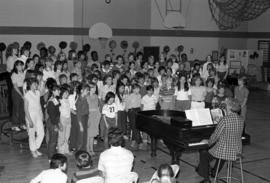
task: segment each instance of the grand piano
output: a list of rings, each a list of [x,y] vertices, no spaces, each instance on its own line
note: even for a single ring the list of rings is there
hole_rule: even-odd
[[[192,127],[192,122],[186,118],[185,112],[169,110],[153,110],[149,111],[143,111],[139,112],[136,116],[136,125],[137,129],[148,134],[151,139],[151,155],[152,157],[156,156],[157,144],[157,139],[162,139],[165,144],[168,148],[170,152],[172,159],[172,163],[179,164],[180,157],[182,152],[195,150],[196,151],[208,148],[208,145],[201,142],[204,139],[209,139],[211,135],[214,131],[216,126],[215,124],[204,126],[200,126]],[[250,139],[249,135],[244,135],[242,139],[243,144],[250,144]]]

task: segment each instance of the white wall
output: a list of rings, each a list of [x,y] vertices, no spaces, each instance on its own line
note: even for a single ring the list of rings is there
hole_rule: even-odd
[[[248,32],[270,32],[270,10],[269,8],[266,12],[256,19],[248,23]],[[247,48],[250,49],[257,49],[258,47],[258,40],[270,40],[270,39],[266,39],[260,38],[262,39],[248,39],[247,42]]]
[[[202,38],[180,37],[151,37],[151,45],[156,46],[161,46],[161,51],[165,45],[169,45],[173,54],[175,49],[178,45],[184,45],[185,49],[184,52],[187,53],[189,60],[198,59],[203,59],[214,50],[218,50],[218,38]],[[182,30],[204,30],[217,31],[218,28],[213,20],[212,20],[208,5],[208,1],[204,0],[205,1],[199,0],[182,0],[182,13],[185,17],[187,22],[186,27]],[[166,2],[163,0],[157,0],[157,4],[153,0],[151,6],[151,29],[168,29],[163,26],[163,21],[161,17],[165,17]],[[171,0],[173,7],[179,8],[179,0]],[[191,48],[193,48],[194,52],[193,54],[189,53]]]
[[[19,26],[42,27],[73,27],[74,23],[73,10],[73,0],[0,0],[0,26]],[[22,45],[26,41],[31,41],[33,49],[32,51],[33,53],[37,52],[36,48],[36,44],[42,41],[48,45],[53,45],[57,46],[60,41],[64,40],[68,42],[72,41],[74,38],[74,36],[42,35],[0,35],[0,42],[4,42],[7,44],[17,41]]]

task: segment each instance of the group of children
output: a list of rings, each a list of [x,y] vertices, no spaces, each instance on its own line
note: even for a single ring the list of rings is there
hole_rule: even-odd
[[[198,108],[212,108],[221,107],[226,97],[236,97],[242,103],[242,116],[245,117],[247,100],[249,92],[245,85],[245,77],[239,78],[239,83],[234,92],[227,86],[226,79],[228,72],[228,66],[223,55],[217,63],[212,63],[211,56],[207,56],[205,64],[197,60],[192,66],[184,55],[180,61],[173,55],[156,60],[151,55],[146,58],[141,51],[135,54],[131,53],[125,58],[119,54],[115,59],[110,55],[105,55],[105,61],[99,59],[97,52],[92,51],[89,59],[86,51],[80,51],[76,53],[73,49],[69,53],[67,58],[63,51],[57,55],[47,54],[46,49],[39,55],[29,56],[30,50],[26,53],[23,47],[21,53],[26,59],[17,56],[18,49],[9,45],[10,53],[7,57],[7,62],[14,62],[11,77],[13,85],[13,123],[19,123],[13,126],[15,130],[25,122],[29,137],[29,144],[33,157],[37,157],[41,154],[38,150],[43,140],[45,132],[43,121],[46,121],[46,137],[49,159],[56,152],[68,154],[72,151],[85,150],[94,155],[93,145],[95,141],[95,137],[99,136],[105,141],[105,148],[109,144],[107,135],[109,127],[119,127],[124,133],[126,139],[131,139],[131,147],[143,149],[147,140],[143,138],[141,132],[136,129],[135,120],[137,112],[141,110],[176,110],[183,111]]]

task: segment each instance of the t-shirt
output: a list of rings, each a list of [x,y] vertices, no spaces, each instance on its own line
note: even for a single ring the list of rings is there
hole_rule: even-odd
[[[155,110],[156,109],[157,99],[154,95],[150,96],[148,95],[146,95],[142,98],[141,103],[143,106],[143,111],[151,110]]]
[[[118,96],[116,94],[115,99],[115,103],[117,107],[118,111],[124,111],[125,109],[124,95],[122,98],[122,103],[120,100]]]
[[[132,93],[127,97],[126,102],[126,108],[129,109],[136,108],[140,108],[141,104],[141,96],[140,94],[136,94]]]
[[[38,176],[33,179],[32,179],[30,183],[55,183],[53,182],[58,183],[66,183],[67,181],[67,175],[64,173],[59,169],[47,169],[49,170],[45,170],[41,172]]]
[[[228,66],[226,63],[225,65],[221,64],[219,66],[219,63],[216,67],[217,72],[227,72],[228,70]]]
[[[49,78],[51,78],[55,79],[55,74],[53,70],[49,70],[45,69],[43,71],[43,81],[45,81]]]
[[[11,78],[13,85],[17,85],[17,87],[23,87],[25,76],[25,74],[23,72],[19,73],[20,72],[16,73],[14,72],[13,74],[12,72]]]
[[[129,173],[130,173],[133,166],[134,157],[131,151],[128,150],[120,146],[116,147],[112,146],[111,148],[106,150],[100,154],[100,156],[98,164],[98,170],[102,171],[105,176],[105,183],[118,183],[122,176],[124,176]]]
[[[110,104],[105,104],[102,109],[102,114],[109,118],[115,118],[118,111],[117,106],[115,103],[111,103],[113,104],[108,105]]]
[[[235,91],[234,95],[235,93],[235,97],[240,103],[242,106],[242,102],[243,103],[245,99],[247,99],[249,94],[249,90],[245,87],[240,88],[239,85],[237,88],[236,86],[234,93]]]
[[[37,89],[34,93],[32,90],[28,90],[24,96],[24,99],[27,100],[29,107],[28,107],[30,115],[33,113],[35,114],[39,114],[43,112],[42,111],[40,100],[40,93]]]
[[[60,115],[63,117],[70,118],[71,114],[71,110],[70,106],[69,99],[62,99],[60,100],[60,104],[61,104],[59,108],[60,112]]]
[[[178,88],[175,89],[175,94],[174,95],[176,96],[176,100],[189,100],[189,95],[190,97],[191,93],[190,89],[186,91],[183,89],[178,90]]]

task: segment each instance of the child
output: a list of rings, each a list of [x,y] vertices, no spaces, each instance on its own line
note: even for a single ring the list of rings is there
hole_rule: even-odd
[[[33,59],[29,58],[26,60],[24,71],[26,73],[27,70],[34,70],[35,68],[35,64]]]
[[[43,71],[43,80],[46,82],[47,79],[50,78],[56,79],[55,76],[55,74],[52,68],[53,60],[49,58],[46,58],[45,61],[45,69]]]
[[[117,70],[121,73],[123,73],[125,69],[124,67],[125,67],[123,63],[123,56],[122,55],[118,55],[116,58],[117,63],[115,65],[113,69],[113,70]]]
[[[130,79],[134,77],[137,71],[136,70],[135,66],[135,62],[130,62],[129,65],[129,69]]]
[[[54,78],[56,79],[58,86],[59,84],[59,76],[61,75],[62,71],[62,65],[61,61],[56,61],[54,65],[54,71],[55,77]]]
[[[111,64],[110,61],[106,60],[105,60],[103,64],[103,66],[101,70],[101,76],[102,78],[106,76],[106,75],[110,75],[111,74],[111,70],[110,65]]]
[[[71,111],[69,101],[68,99],[69,95],[69,88],[61,86],[60,100],[60,104],[61,104],[59,108],[60,112],[60,122],[62,127],[63,127],[62,131],[59,131],[58,140],[58,153],[66,154],[70,154],[69,149],[69,141],[71,126]]]
[[[71,114],[71,124],[70,141],[70,149],[71,151],[75,151],[77,147],[79,142],[78,141],[77,135],[78,132],[80,127],[78,122],[76,108],[76,102],[78,98],[77,89],[80,83],[77,81],[72,81],[70,87],[70,94],[68,98],[70,106]]]
[[[114,94],[115,90],[115,87],[113,86],[112,77],[111,75],[108,75],[104,77],[104,83],[102,87],[100,89],[99,95],[100,95],[99,97],[102,101],[103,103],[108,92],[113,92]]]
[[[67,159],[64,155],[60,154],[54,154],[51,159],[50,164],[50,169],[42,171],[40,174],[30,181],[30,183],[50,183],[54,182],[61,183],[66,183],[68,179],[68,178],[65,172],[66,172],[67,168]]]
[[[96,137],[99,133],[99,126],[101,115],[100,110],[100,106],[98,97],[96,93],[97,89],[97,85],[91,82],[89,83],[90,91],[88,97],[87,95],[87,100],[89,107],[89,112],[87,136],[87,144],[86,149],[90,154],[91,155],[95,155],[93,147],[94,141],[94,137]]]
[[[58,137],[58,132],[59,130],[62,131],[62,125],[60,122],[60,113],[59,108],[60,104],[58,98],[60,94],[60,88],[56,85],[55,85],[50,92],[51,97],[50,98],[47,104],[47,111],[49,118],[49,119],[47,123],[47,128],[49,137],[48,146],[48,158],[51,159],[54,153],[55,154],[56,152],[57,143]]]
[[[43,154],[38,151],[42,143],[44,137],[43,116],[40,100],[40,93],[38,89],[38,83],[37,79],[31,78],[30,77],[27,81],[27,87],[26,89],[27,91],[24,97],[24,105],[26,120],[27,128],[29,139],[29,146],[33,157],[36,158],[41,155]]]
[[[126,99],[124,94],[125,90],[125,86],[121,81],[117,83],[116,91],[115,102],[117,106],[118,112],[117,114],[118,118],[117,125],[118,123],[118,128],[123,131],[125,140],[126,139],[128,139],[127,134],[127,114],[125,110],[125,99]]]
[[[13,106],[12,113],[12,119],[13,125],[12,130],[19,131],[21,131],[20,130],[19,126],[24,126],[25,116],[24,114],[23,87],[25,75],[23,71],[23,62],[19,60],[18,60],[14,63],[13,72],[12,70],[11,80],[13,85],[12,96],[12,102]]]
[[[82,79],[82,66],[80,61],[75,61],[74,64],[74,71],[73,69],[72,73],[76,73],[78,77],[78,81],[80,81],[81,83]]]
[[[89,112],[89,108],[87,100],[87,97],[89,93],[90,88],[89,85],[85,85],[81,84],[78,88],[78,98],[76,102],[77,116],[78,121],[79,125],[79,131],[77,132],[77,136],[79,144],[78,143],[77,149],[82,150],[86,150],[87,138],[88,120]]]
[[[159,102],[162,110],[172,110],[174,107],[174,102],[173,98],[175,93],[175,89],[172,85],[173,81],[172,82],[172,77],[162,76],[162,80],[165,80],[165,83],[163,83],[160,89],[159,96]]]
[[[59,77],[59,82],[60,86],[64,86],[63,85],[68,83],[68,79],[66,75],[64,74],[60,74]]]
[[[249,92],[249,91],[246,86],[247,82],[246,81],[246,77],[243,76],[238,79],[238,86],[235,88],[234,93],[236,99],[240,102],[241,106],[241,111],[240,115],[244,120],[246,119],[247,109],[247,103]]]
[[[190,105],[191,105],[190,101],[191,97],[191,92],[189,88],[189,83],[188,85],[187,79],[185,75],[183,75],[179,77],[179,81],[177,82],[177,86],[175,90],[176,101],[175,104],[175,110],[183,111],[188,110],[190,109]]]
[[[211,110],[212,106],[212,102],[213,98],[216,93],[216,90],[214,88],[214,79],[207,79],[206,82],[206,89],[205,104],[205,108],[210,108]]]
[[[85,151],[78,151],[75,153],[75,157],[77,168],[78,166],[79,171],[75,172],[73,175],[72,180],[71,178],[71,183],[76,183],[77,181],[93,177],[100,176],[100,174],[97,168],[93,168],[93,164],[90,154]]]
[[[69,84],[70,73],[68,68],[68,64],[67,61],[63,61],[62,64],[62,70],[61,74],[67,75],[66,76],[68,80],[67,81]]]
[[[70,83],[74,82],[74,81],[78,82],[78,74],[75,73],[71,73],[70,76]]]
[[[140,91],[140,87],[138,84],[134,84],[133,86],[132,84],[132,93],[127,97],[126,102],[126,108],[128,111],[128,118],[129,120],[132,133],[132,138],[131,136],[132,141],[131,143],[131,147],[136,148],[137,145],[142,144],[142,139],[139,131],[137,130],[135,122],[136,114],[140,111],[141,99]]]
[[[205,108],[205,103],[206,89],[203,85],[203,82],[201,77],[200,76],[196,76],[192,78],[192,85],[190,89],[191,91],[191,109],[201,108]]]
[[[115,102],[115,94],[112,92],[108,92],[106,95],[105,99],[105,103],[102,109],[103,121],[104,123],[103,125],[104,141],[106,149],[108,146],[108,132],[109,128],[113,127],[117,127],[117,123],[118,119],[117,113],[118,111],[117,106]]]
[[[152,85],[150,85],[146,86],[146,88],[147,94],[142,97],[141,104],[141,110],[146,111],[150,110],[154,110],[156,109],[157,99],[153,94],[154,93],[154,89]]]

